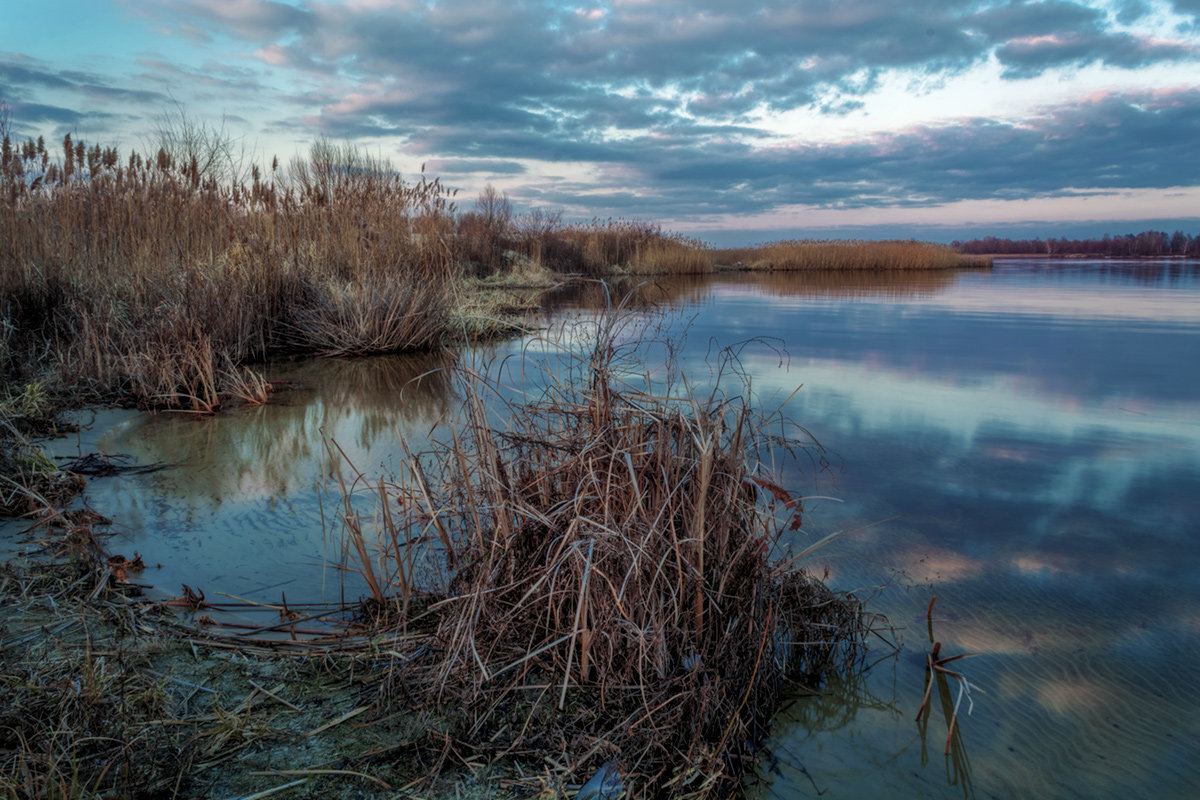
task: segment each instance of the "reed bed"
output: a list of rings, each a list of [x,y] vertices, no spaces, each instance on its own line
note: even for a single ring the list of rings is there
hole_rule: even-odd
[[[706,245],[698,240],[664,231],[659,225],[642,221],[619,219],[596,220],[581,224],[563,224],[557,216],[536,212],[515,218],[502,204],[497,212],[495,196],[485,191],[477,203],[477,210],[460,218],[458,245],[480,275],[505,274],[526,269],[543,270],[558,274],[575,274],[596,277],[622,273],[643,274],[699,274],[713,271],[713,263]]]
[[[557,215],[535,212],[514,218],[506,197],[488,187],[471,211],[459,212],[452,192],[435,179],[403,180],[390,164],[355,147],[321,140],[289,165],[246,166],[231,155],[231,145],[216,132],[181,118],[160,135],[163,147],[149,158],[64,138],[60,151],[33,140],[18,146],[4,139],[0,172],[0,373],[13,382],[50,376],[75,392],[126,399],[146,406],[179,406],[204,414],[246,395],[244,365],[284,352],[349,355],[420,349],[457,336],[512,331],[512,326],[466,325],[451,312],[465,302],[461,278],[517,274],[709,271],[712,265],[701,245],[646,223],[616,220],[565,226]]]
[[[504,334],[515,327],[478,309],[461,279],[472,277],[549,285],[552,275],[701,274],[727,263],[767,269],[887,270],[961,267],[963,257],[947,247],[919,242],[792,241],[721,252],[647,222],[620,219],[564,224],[559,215],[537,211],[515,216],[506,196],[488,186],[468,212],[457,209],[454,192],[424,175],[405,182],[386,160],[323,139],[285,168],[275,158],[268,169],[237,159],[228,137],[180,115],[158,134],[163,147],[148,158],[65,138],[58,149],[40,140],[16,144],[5,138],[0,157],[0,376],[12,384],[45,378],[76,394],[211,413],[223,403],[262,399],[261,384],[245,372],[246,365],[280,353],[353,355],[427,348],[447,339]]]
[[[434,452],[410,458],[408,473],[397,483],[376,485],[375,543],[348,501],[352,556],[377,602],[398,628],[419,620],[430,633],[417,652],[397,652],[382,681],[378,701],[384,711],[424,704],[453,709],[456,739],[493,758],[552,759],[580,783],[604,761],[616,760],[630,797],[724,797],[737,789],[787,681],[799,678],[814,685],[824,673],[854,666],[864,634],[863,611],[854,596],[836,594],[805,571],[773,562],[781,532],[801,526],[802,500],[776,484],[762,466],[768,450],[787,443],[767,431],[782,420],[757,416],[741,398],[716,393],[696,398],[677,385],[653,392],[631,371],[619,321],[605,317],[592,347],[532,401],[502,401],[500,385],[476,375],[467,380],[464,423]],[[444,581],[432,580],[434,561],[444,567]],[[510,428],[498,430],[497,418],[512,420]]]
[[[356,354],[430,347],[445,336],[447,312],[455,297],[456,266],[445,244],[450,232],[451,194],[435,180],[404,181],[386,163],[322,142],[289,170],[252,168],[244,180],[201,170],[195,159],[179,163],[165,149],[149,161],[133,153],[125,163],[112,151],[72,144],[67,136],[62,159],[52,159],[43,147],[27,145],[21,153],[8,153],[0,178],[0,305],[5,329],[4,375],[14,381],[50,374],[77,391],[127,398],[144,405],[180,406],[206,412],[231,399],[261,399],[263,387],[241,368],[279,352]]]
[[[913,240],[872,241],[854,240],[790,240],[768,243],[754,247],[713,251],[713,259],[719,264],[748,269],[803,270],[911,270],[948,269],[966,266],[990,266],[990,262],[963,256],[949,246]]]
[[[554,232],[541,243],[543,258],[552,269],[594,275],[608,274],[615,268],[620,271],[642,274],[701,273],[713,271],[712,263],[703,243],[678,235],[664,233],[658,225],[635,220],[595,220],[590,224],[565,227]]]

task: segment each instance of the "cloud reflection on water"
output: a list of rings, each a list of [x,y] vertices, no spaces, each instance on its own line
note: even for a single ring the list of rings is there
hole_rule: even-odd
[[[980,653],[963,667],[988,693],[963,729],[976,788],[995,794],[1138,794],[1137,786],[1186,787],[1189,779],[1172,736],[1200,735],[1195,663],[1200,663],[1200,492],[1200,372],[1182,367],[1200,362],[1197,273],[1138,268],[1129,280],[1109,268],[1048,270],[1036,265],[978,273],[855,276],[776,274],[633,282],[639,314],[665,301],[677,314],[666,324],[688,329],[682,366],[702,389],[714,340],[725,346],[755,335],[785,339],[790,359],[765,346],[745,349],[742,361],[765,408],[803,386],[787,410],[830,449],[830,470],[805,464],[784,474],[792,487],[846,501],[810,503],[796,548],[832,530],[903,516],[837,543],[819,557],[841,587],[931,586],[939,594],[937,634],[951,649]],[[373,476],[396,468],[395,429],[418,437],[455,406],[444,370],[412,383],[434,365],[420,361],[322,361],[296,367],[306,389],[281,395],[279,404],[206,421],[164,417],[114,436],[112,449],[132,452],[142,461],[184,461],[186,468],[145,477],[145,494],[116,478],[96,507],[114,506],[144,553],[160,545],[190,580],[262,583],[309,574],[323,546],[316,497],[327,474],[320,436],[331,435]],[[921,763],[911,716],[920,697],[923,660],[903,660],[793,712],[798,727],[776,733],[780,750],[842,796],[887,785],[907,795],[957,796]],[[906,627],[909,649],[920,649],[929,588],[881,592],[872,605]],[[488,349],[495,358],[524,353],[543,359],[554,349],[514,341]],[[605,303],[604,291],[594,284],[561,299],[587,311]],[[805,785],[804,774],[790,767],[781,793],[791,795]],[[1187,719],[1171,730],[1145,721],[1183,712]]]

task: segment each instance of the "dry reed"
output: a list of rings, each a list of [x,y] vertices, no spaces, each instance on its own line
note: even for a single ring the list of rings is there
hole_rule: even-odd
[[[701,242],[678,235],[665,233],[659,225],[633,220],[594,220],[589,224],[565,226],[547,231],[523,244],[531,258],[553,270],[597,276],[618,272],[667,274],[703,273],[712,271],[713,265],[706,248]]]
[[[113,152],[71,143],[68,136],[61,160],[32,145],[8,157],[0,174],[0,315],[5,320],[4,377],[15,382],[49,373],[77,391],[129,398],[145,405],[169,405],[211,412],[224,400],[245,396],[245,364],[282,351],[337,353],[387,352],[431,345],[445,335],[448,309],[455,298],[456,267],[448,247],[452,208],[449,192],[435,180],[404,181],[384,162],[364,157],[354,147],[336,148],[320,141],[291,171],[250,169],[247,180],[205,172],[194,158],[179,163],[165,149],[149,161],[133,153],[125,164]]]
[[[164,121],[159,152],[150,158],[65,139],[58,157],[41,141],[15,146],[6,139],[0,173],[0,376],[16,383],[48,376],[75,392],[208,412],[243,394],[221,377],[276,353],[364,354],[426,348],[465,329],[450,309],[464,304],[460,277],[510,274],[710,271],[712,266],[702,246],[646,223],[618,220],[564,226],[558,216],[536,212],[515,218],[505,197],[488,188],[472,212],[458,213],[451,192],[436,179],[403,180],[386,160],[367,155],[357,147],[318,140],[305,159],[294,159],[288,168],[245,166],[221,131],[192,123],[181,113]],[[484,333],[513,330],[504,325],[483,327]]]
[[[455,709],[459,739],[496,756],[555,757],[578,779],[615,756],[633,797],[725,796],[739,784],[787,679],[846,668],[855,661],[863,632],[862,609],[853,597],[835,594],[810,575],[771,564],[780,532],[800,525],[801,500],[773,482],[758,459],[780,442],[767,434],[768,424],[740,400],[716,393],[698,398],[669,385],[658,393],[620,380],[630,373],[621,341],[628,318],[604,316],[593,347],[534,401],[507,404],[497,398],[500,386],[473,373],[466,384],[465,423],[434,453],[409,458],[409,472],[398,484],[377,486],[379,535],[372,551],[360,527],[353,532],[355,558],[379,604],[406,605],[422,575],[412,569],[415,548],[440,560],[448,579],[432,588],[442,599],[422,608],[433,633],[417,653],[398,653],[383,683],[380,702],[386,709],[416,699]],[[496,414],[513,422],[506,432],[495,428]]]

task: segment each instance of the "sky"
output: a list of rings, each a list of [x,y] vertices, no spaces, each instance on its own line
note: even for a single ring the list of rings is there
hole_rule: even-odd
[[[355,142],[414,177],[423,165],[469,201],[488,183],[508,193],[516,208],[561,211],[566,219],[636,217],[728,246],[791,236],[961,238],[976,236],[1098,236],[1158,228],[1200,233],[1200,0],[604,0],[41,0],[8,5],[0,29],[0,90],[16,133],[148,150],[161,117],[182,108],[191,119],[222,127],[249,152],[286,162],[320,136]]]

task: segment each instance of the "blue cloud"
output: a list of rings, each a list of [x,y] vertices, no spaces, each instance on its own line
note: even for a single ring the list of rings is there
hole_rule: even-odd
[[[599,0],[566,4],[549,0],[414,0],[336,4],[322,0],[127,0],[132,14],[188,53],[187,59],[141,51],[124,79],[20,56],[0,56],[0,94],[26,105],[29,123],[62,125],[130,118],[149,123],[171,97],[201,98],[219,113],[259,114],[260,131],[301,143],[316,134],[383,141],[471,182],[481,175],[503,175],[518,183],[532,162],[543,175],[556,161],[590,165],[588,181],[521,186],[514,198],[612,213],[675,217],[763,211],[793,203],[849,208],[1053,194],[1071,186],[1134,187],[1200,182],[1188,153],[1197,138],[1195,80],[1173,94],[1113,95],[1041,112],[1032,119],[985,117],[880,134],[854,143],[776,145],[760,119],[799,109],[824,117],[857,113],[867,95],[898,74],[918,85],[934,85],[996,63],[1011,82],[1096,64],[1127,70],[1200,62],[1196,39],[1172,30],[1152,37],[1126,25],[1154,24],[1164,6],[1157,0],[913,0],[657,0],[645,3]],[[1173,0],[1174,11],[1195,19],[1200,0]]]

